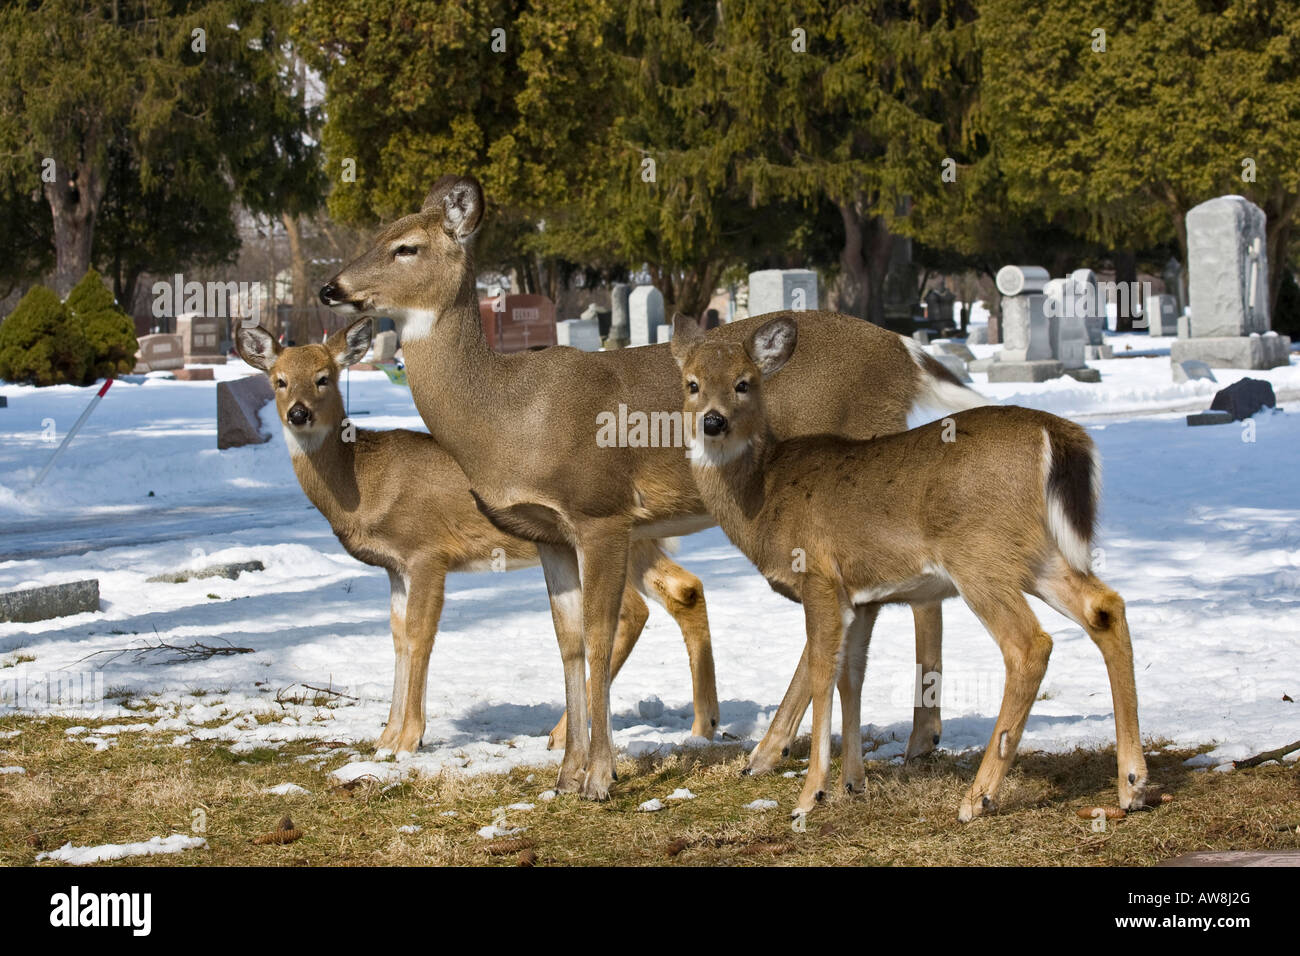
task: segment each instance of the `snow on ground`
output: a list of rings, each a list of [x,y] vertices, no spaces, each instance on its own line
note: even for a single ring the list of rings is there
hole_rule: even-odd
[[[377,737],[389,710],[393,664],[386,575],[349,558],[297,487],[278,425],[266,445],[217,452],[214,384],[134,378],[117,383],[39,490],[26,488],[55,446],[41,438],[50,418],[60,439],[94,389],[0,387],[8,402],[0,421],[0,589],[98,577],[101,611],[31,624],[0,623],[0,699],[112,724],[73,735],[98,748],[149,727],[170,734],[173,745],[221,739],[238,752],[303,738],[327,741],[354,760],[336,774],[341,781],[369,776],[389,784],[407,772],[484,772],[559,761],[544,745],[563,707],[562,675],[541,570],[452,574],[432,664],[425,747],[400,763],[374,761],[361,746]],[[1106,481],[1100,541],[1104,578],[1126,598],[1134,641],[1143,733],[1184,746],[1214,745],[1210,766],[1300,738],[1300,709],[1281,698],[1298,694],[1300,515],[1293,476],[1300,470],[1300,401],[1256,418],[1253,443],[1241,425],[1190,429],[1172,408],[1207,407],[1216,386],[1203,382],[1172,385],[1167,356],[1099,361],[1100,386],[1061,380],[1037,386],[976,384],[994,397],[1084,419],[1104,454]],[[708,595],[724,733],[756,741],[775,713],[803,644],[801,609],[776,595],[716,528],[684,539],[678,560],[703,579]],[[686,651],[670,617],[654,606],[643,637],[612,689],[616,744],[634,755],[694,745]],[[1021,746],[1055,750],[1113,742],[1110,694],[1101,656],[1080,629],[1035,602],[1056,650]],[[999,705],[1004,670],[994,643],[962,603],[945,605],[944,747],[983,748]],[[909,733],[915,680],[911,612],[894,606],[882,611],[871,651],[862,712],[872,735],[885,740],[869,757],[894,760]],[[351,373],[351,410],[366,427],[421,427],[407,392],[379,373]],[[266,571],[176,584],[148,584],[146,577],[180,568],[257,559]],[[158,642],[251,648],[253,652],[171,664],[134,650]],[[35,695],[71,681],[109,699],[102,707],[50,705]],[[1300,365],[1262,373],[1284,397],[1300,388]],[[1159,345],[1145,336],[1111,336],[1117,350]],[[223,379],[252,371],[236,361],[216,370]],[[1216,371],[1222,385],[1246,373]],[[658,697],[664,708],[638,706]]]
[[[109,844],[86,847],[78,847],[68,843],[56,850],[37,854],[37,861],[49,859],[74,865],[84,865],[129,857],[180,853],[188,849],[206,848],[206,839],[175,834],[165,838],[154,837],[147,841],[127,844]]]

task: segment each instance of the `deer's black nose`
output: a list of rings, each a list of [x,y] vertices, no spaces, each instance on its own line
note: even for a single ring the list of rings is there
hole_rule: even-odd
[[[706,435],[711,436],[716,436],[724,432],[727,427],[727,421],[725,417],[716,411],[708,411],[703,418],[703,429]]]
[[[343,297],[341,291],[336,283],[332,281],[322,287],[319,293],[319,297],[323,304],[328,306],[333,305],[341,301]]]
[[[310,421],[311,415],[310,411],[303,405],[299,403],[292,406],[289,410],[286,416],[287,420],[294,426],[301,426],[306,424]]]

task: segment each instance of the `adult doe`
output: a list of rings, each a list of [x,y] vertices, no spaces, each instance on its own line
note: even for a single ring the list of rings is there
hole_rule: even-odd
[[[589,354],[569,347],[505,355],[489,350],[480,321],[471,243],[483,216],[484,198],[476,179],[451,175],[436,182],[419,212],[404,217],[380,233],[371,248],[341,270],[320,292],[322,301],[336,309],[389,316],[397,323],[414,400],[429,432],[467,474],[482,511],[501,529],[536,542],[545,571],[566,678],[567,738],[557,789],[606,799],[615,769],[608,701],[612,651],[628,565],[627,553],[637,540],[694,532],[714,524],[699,497],[682,447],[607,447],[597,440],[598,424],[621,405],[647,415],[681,412],[667,344]],[[954,409],[984,403],[931,357],[908,347],[900,336],[860,320],[828,312],[805,312],[797,317],[806,343],[794,361],[799,371],[771,389],[772,426],[781,437],[832,432],[860,439],[905,429],[909,415],[928,408]],[[941,626],[937,602],[916,607],[918,654],[929,669],[937,669]],[[938,736],[938,708],[917,709],[914,753]],[[720,328],[717,334],[738,343],[756,327],[754,318]],[[760,751],[778,754],[784,744],[769,732]],[[777,718],[771,729],[792,735],[795,721]],[[590,731],[583,678],[590,667]]]
[[[1098,453],[1083,427],[1050,414],[1016,407],[978,407],[903,433],[867,440],[822,436],[776,439],[765,393],[796,369],[772,377],[790,360],[802,331],[788,316],[767,322],[741,342],[703,334],[691,321],[676,321],[671,345],[684,391],[684,413],[697,424],[691,466],[701,496],[728,536],[777,589],[797,597],[804,605],[813,705],[813,737],[808,776],[794,813],[809,812],[828,790],[832,697],[838,680],[843,720],[842,784],[851,793],[864,788],[860,727],[860,696],[871,624],[881,604],[961,596],[995,638],[1004,656],[1006,681],[1002,705],[980,768],[958,814],[963,822],[993,809],[1042,679],[1052,644],[1027,603],[1025,593],[1036,595],[1084,628],[1101,650],[1109,673],[1116,721],[1120,806],[1141,807],[1148,777],[1139,735],[1132,653],[1123,600],[1092,574],[1089,567],[1100,484]],[[792,563],[793,549],[801,549],[804,561]]]
[[[360,561],[387,570],[391,588],[390,619],[397,661],[389,720],[377,748],[398,753],[416,751],[425,729],[426,674],[442,607],[446,573],[535,566],[539,559],[534,545],[497,530],[477,511],[467,477],[429,435],[404,429],[376,431],[353,428],[347,421],[337,379],[341,370],[364,356],[371,343],[371,319],[364,318],[320,344],[282,349],[269,333],[258,327],[239,329],[236,348],[247,363],[266,372],[274,388],[277,408],[295,471],[304,492],[329,523],[345,550]],[[709,631],[698,579],[669,560],[654,541],[641,541],[631,550],[627,592],[623,597],[612,668],[615,674],[632,649],[649,613],[636,587],[665,607],[681,629],[689,651],[693,677],[696,734],[711,737],[718,713]],[[553,734],[564,735],[564,717]]]

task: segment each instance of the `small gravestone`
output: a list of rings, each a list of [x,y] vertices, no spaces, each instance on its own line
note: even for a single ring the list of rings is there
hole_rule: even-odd
[[[601,344],[601,338],[599,332],[598,320],[593,317],[567,320],[559,322],[556,327],[558,345],[572,347],[587,351],[599,351]]]
[[[1199,426],[1229,424],[1234,421],[1231,413],[1224,411],[1208,411],[1200,413],[1187,414],[1187,425],[1192,426]]]
[[[1168,294],[1158,294],[1147,297],[1143,304],[1143,313],[1148,326],[1148,334],[1154,336],[1177,336],[1178,326],[1177,298]]]
[[[225,320],[200,315],[196,313],[183,313],[176,318],[177,333],[180,337],[184,356],[184,364],[226,364],[228,357],[219,349]]]
[[[718,310],[713,308],[706,309],[704,326],[705,330],[717,328],[721,323],[720,315]]]
[[[818,308],[817,275],[815,271],[800,269],[770,269],[749,273],[749,292],[748,309],[750,317],[774,312],[814,310]]]
[[[1087,344],[1089,348],[1099,348],[1103,346],[1106,322],[1105,307],[1102,301],[1095,273],[1090,269],[1082,268],[1073,271],[1068,277],[1073,297],[1075,314],[1083,319],[1087,336]],[[1102,357],[1098,355],[1086,354],[1087,358]]]
[[[1009,266],[1001,268],[996,277],[997,287],[1002,293],[1000,330],[1003,347],[987,370],[989,382],[1039,382],[1062,376],[1065,366],[1053,354],[1050,338],[1050,322],[1045,310],[1046,298],[1042,291],[1049,280],[1048,271],[1036,266]]]
[[[372,363],[377,364],[390,364],[395,361],[395,356],[398,346],[398,339],[396,331],[384,331],[377,333],[374,337],[372,348]]]
[[[1190,314],[1177,322],[1178,340],[1171,345],[1171,364],[1198,358],[1215,367],[1262,369],[1289,365],[1290,339],[1270,332],[1266,216],[1262,209],[1242,196],[1228,195],[1209,200],[1191,209],[1186,216]]]
[[[99,584],[97,578],[79,581],[0,593],[0,621],[26,623],[99,610]]]
[[[1228,412],[1233,416],[1233,420],[1243,420],[1249,418],[1265,408],[1276,408],[1276,397],[1271,384],[1266,381],[1249,378],[1244,378],[1218,391],[1211,402],[1211,410]]]
[[[1044,310],[1048,318],[1048,338],[1052,357],[1061,362],[1066,370],[1083,369],[1085,365],[1085,350],[1088,343],[1087,332],[1073,289],[1074,285],[1072,279],[1054,279],[1044,285]]]
[[[989,331],[987,325],[970,326],[967,333],[966,341],[967,345],[985,344],[989,344]]]
[[[185,361],[181,336],[173,333],[161,333],[138,337],[138,351],[134,372],[141,374],[153,371],[178,369],[184,367]]]
[[[672,333],[672,324],[660,324],[656,329],[656,343],[664,343],[670,341]]]
[[[217,447],[221,449],[264,443],[270,440],[270,435],[262,431],[259,414],[262,407],[275,396],[266,375],[258,374],[235,380],[218,382],[216,390],[217,400]]]
[[[629,300],[630,286],[626,283],[615,283],[611,289],[611,323],[609,333],[606,339],[606,347],[612,349],[626,347],[630,342]]]
[[[1173,382],[1178,383],[1195,380],[1217,381],[1209,365],[1202,361],[1194,360],[1186,360],[1173,366]]]
[[[655,344],[657,328],[664,323],[664,300],[661,292],[654,285],[641,285],[631,291],[628,304],[630,335],[630,345],[635,346]]]
[[[928,346],[930,341],[930,332],[926,329],[917,329],[912,334],[912,339],[923,346]]]
[[[946,328],[953,325],[953,320],[955,297],[947,288],[931,289],[923,299],[926,323],[938,329]]]
[[[1182,265],[1176,257],[1171,257],[1165,265],[1161,276],[1164,283],[1166,293],[1174,295],[1176,303],[1176,314],[1181,315],[1184,311],[1187,303],[1184,296],[1182,279],[1183,273]]]

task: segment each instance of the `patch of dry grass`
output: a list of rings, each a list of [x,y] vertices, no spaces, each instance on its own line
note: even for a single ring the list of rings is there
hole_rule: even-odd
[[[979,754],[942,755],[913,766],[869,763],[867,795],[832,799],[807,819],[805,832],[796,832],[788,815],[803,781],[798,777],[741,778],[744,754],[737,746],[723,745],[661,757],[624,758],[611,801],[595,805],[567,795],[545,803],[538,796],[553,783],[554,768],[515,770],[503,776],[416,778],[390,787],[371,780],[340,788],[327,774],[347,761],[347,751],[306,743],[236,754],[224,744],[193,742],[186,747],[170,747],[170,734],[122,733],[117,745],[101,753],[63,732],[73,721],[9,717],[0,721],[0,731],[21,730],[19,737],[0,740],[0,763],[25,767],[26,775],[0,775],[0,865],[32,865],[38,852],[60,846],[131,842],[176,832],[190,833],[196,820],[205,820],[208,850],[126,860],[114,865],[515,865],[527,854],[539,865],[1143,865],[1193,850],[1300,847],[1300,776],[1294,763],[1223,774],[1193,771],[1182,764],[1191,751],[1163,750],[1148,757],[1153,779],[1175,798],[1168,805],[1111,822],[1102,833],[1075,813],[1081,807],[1115,803],[1113,751],[1021,754],[1001,794],[1002,813],[964,826],[955,821],[957,806],[974,773]],[[505,811],[506,826],[528,828],[508,850],[493,856],[476,830],[495,821],[499,807],[533,802],[532,811]],[[288,845],[254,845],[252,839],[274,829],[287,813],[303,836]],[[697,799],[669,802],[661,813],[637,813],[638,804],[681,787],[693,791]],[[308,789],[311,795],[275,797],[264,789],[288,781]],[[779,809],[763,812],[743,809],[758,798],[779,800]],[[422,828],[416,833],[398,832],[406,824]],[[783,770],[805,766],[794,758]]]

